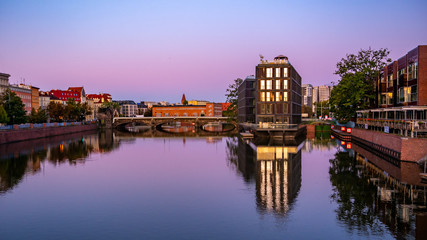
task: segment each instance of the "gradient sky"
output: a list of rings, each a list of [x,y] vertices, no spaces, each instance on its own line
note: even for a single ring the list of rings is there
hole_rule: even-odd
[[[18,83],[22,79],[42,90],[65,89],[71,86],[84,86],[87,93],[109,92],[116,99],[149,100],[179,102],[183,92],[189,99],[202,99],[219,102],[224,101],[226,87],[236,78],[254,74],[261,53],[267,59],[271,59],[280,54],[286,55],[303,78],[303,82],[315,85],[329,84],[339,78],[333,74],[337,62],[348,53],[355,53],[362,48],[389,48],[391,59],[396,59],[417,46],[427,44],[427,1],[246,1],[125,1],[13,1],[1,0],[0,5],[0,72],[11,74],[10,83]]]

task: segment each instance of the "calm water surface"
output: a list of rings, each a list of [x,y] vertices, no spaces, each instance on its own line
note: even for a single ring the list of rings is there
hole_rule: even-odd
[[[80,134],[0,146],[0,239],[368,239],[425,239],[427,224],[425,209],[425,184],[411,182],[399,173],[406,166],[394,164],[351,146],[351,150],[329,138],[306,140],[297,146],[273,146],[248,144],[231,137],[177,137],[145,138],[103,132]],[[389,167],[387,172],[377,166]]]

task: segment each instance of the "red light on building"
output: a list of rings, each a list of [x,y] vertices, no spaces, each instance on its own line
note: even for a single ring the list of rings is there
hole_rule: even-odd
[[[347,128],[346,131],[347,133],[351,133],[352,131],[352,129],[351,128]]]
[[[341,131],[345,131],[345,127],[341,127]]]
[[[331,129],[334,129],[334,125],[331,125]]]
[[[351,143],[347,143],[346,146],[347,149],[351,149]]]
[[[345,142],[343,141],[341,141],[341,145],[345,145]]]
[[[335,138],[332,134],[331,137],[331,139],[334,139]]]

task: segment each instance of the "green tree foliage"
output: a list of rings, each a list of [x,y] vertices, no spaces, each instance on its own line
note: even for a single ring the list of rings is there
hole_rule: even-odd
[[[329,102],[327,99],[326,101],[318,102],[314,103],[314,109],[316,116],[323,116],[321,117],[328,115],[326,116],[330,116]]]
[[[232,118],[236,118],[238,113],[237,114],[238,106],[238,88],[243,81],[242,79],[238,78],[236,79],[235,79],[233,83],[229,85],[225,95],[226,97],[226,102],[231,103],[224,114],[224,116],[230,117]]]
[[[361,50],[356,54],[348,54],[337,63],[337,70],[334,72],[341,77],[338,84],[334,88],[331,93],[330,103],[333,111],[337,119],[346,121],[356,116],[356,110],[358,110],[375,107],[377,102],[375,91],[375,84],[380,70],[384,68],[392,60],[387,57],[390,52],[386,49],[373,50],[370,48],[366,50]]]
[[[25,106],[20,98],[15,93],[10,91],[11,90],[6,90],[8,91],[5,91],[0,100],[1,101],[0,103],[4,108],[6,112],[9,119],[8,124],[17,124],[26,123],[27,119],[26,112],[24,108]]]
[[[47,122],[47,114],[46,110],[39,107],[40,108],[36,111],[33,107],[29,117],[29,122],[34,123],[43,123]]]
[[[6,111],[2,105],[0,105],[0,124],[3,123],[3,124],[8,122],[9,120],[8,115],[7,117],[7,113]]]
[[[144,114],[145,117],[152,117],[152,108],[148,108],[146,112]]]
[[[311,109],[309,106],[303,105],[302,108],[302,113],[307,113],[309,118],[311,118],[313,115],[312,107]]]
[[[48,110],[49,116],[51,119],[51,121],[57,122],[61,122],[64,120],[65,110],[64,105],[60,103],[56,102],[50,102],[47,108]]]
[[[110,109],[119,111],[120,109],[120,105],[116,102],[104,102],[99,108],[98,110],[99,112],[104,113],[108,110],[106,109]]]

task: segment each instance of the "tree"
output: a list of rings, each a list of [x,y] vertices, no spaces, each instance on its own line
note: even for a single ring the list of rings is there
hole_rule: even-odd
[[[64,118],[65,110],[63,104],[55,102],[50,102],[47,108],[49,113],[49,117],[54,121],[58,122],[62,122]]]
[[[6,90],[3,94],[0,101],[4,108],[9,118],[8,124],[18,124],[25,123],[27,122],[27,118],[25,108],[24,109],[25,106],[20,98],[15,93],[10,91],[11,90]]]
[[[317,117],[318,116],[322,116],[322,117],[326,115],[330,116],[329,111],[329,102],[328,100],[324,100],[326,101],[318,102],[314,103],[314,111]]]
[[[8,119],[7,113],[3,106],[1,104],[0,107],[0,123],[5,123],[9,122],[9,117]]]
[[[348,54],[337,63],[337,69],[334,74],[341,76],[339,82],[332,91],[330,101],[333,111],[338,119],[347,121],[354,117],[355,117],[356,111],[368,108],[372,108],[377,105],[377,101],[375,91],[376,82],[379,73],[387,64],[391,62],[391,58],[387,58],[389,51],[386,49],[373,50],[370,48],[366,50],[361,49],[357,54]]]
[[[105,113],[110,107],[110,109],[119,111],[120,109],[120,105],[116,102],[105,102],[100,106],[98,111],[102,113]]]
[[[33,107],[32,109],[29,118],[29,122],[34,123],[43,123],[47,122],[47,114],[46,110],[39,107],[40,108],[36,111]]]
[[[224,115],[230,117],[235,118],[237,117],[238,101],[238,88],[243,81],[241,78],[236,78],[233,83],[229,85],[225,95],[226,97],[226,102],[230,103]]]
[[[313,114],[312,108],[308,107],[310,106],[304,105],[302,107],[302,113],[307,113],[309,118],[310,118],[314,115]]]
[[[144,114],[145,117],[152,117],[152,108],[148,108],[146,112]]]

